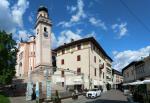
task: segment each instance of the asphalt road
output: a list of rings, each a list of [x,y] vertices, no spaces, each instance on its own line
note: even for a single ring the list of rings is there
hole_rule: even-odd
[[[77,100],[72,100],[71,98],[62,100],[62,103],[128,103],[127,98],[127,97],[123,95],[123,93],[117,90],[112,90],[108,91],[104,93],[101,93],[103,94],[99,97],[95,99],[88,99],[84,97],[86,96],[79,96]],[[10,99],[11,103],[37,103],[34,101],[25,101],[25,97],[10,97]]]
[[[99,97],[95,99],[88,99],[83,96],[79,96],[78,100],[66,99],[62,100],[62,103],[128,103],[127,98],[127,97],[123,95],[123,93],[117,90],[111,90],[105,93],[101,93],[103,94]]]

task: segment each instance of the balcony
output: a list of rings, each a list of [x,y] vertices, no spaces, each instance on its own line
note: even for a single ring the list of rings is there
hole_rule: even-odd
[[[99,64],[99,68],[102,69],[104,69],[104,62],[103,64]]]

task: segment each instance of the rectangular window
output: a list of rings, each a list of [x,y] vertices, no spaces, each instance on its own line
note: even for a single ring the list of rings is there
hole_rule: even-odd
[[[80,55],[77,56],[77,61],[80,61],[81,59]]]
[[[61,73],[61,77],[64,77],[64,70],[62,70]]]
[[[102,71],[103,70],[99,69],[99,77],[101,77]]]
[[[106,64],[106,65],[111,68],[111,64],[109,63]]]
[[[64,63],[64,59],[62,59],[61,62],[62,66]]]
[[[94,56],[94,61],[96,64],[96,56]]]
[[[81,50],[81,44],[78,44],[77,46],[77,50]]]
[[[77,75],[81,75],[81,68],[77,68]]]
[[[95,50],[95,46],[93,44],[93,50]]]
[[[104,71],[103,74],[103,79],[105,76],[104,75]]]
[[[95,67],[94,74],[96,77],[96,69]]]
[[[63,54],[65,54],[65,50],[63,48],[62,53]]]
[[[62,87],[64,87],[64,82],[62,82]]]

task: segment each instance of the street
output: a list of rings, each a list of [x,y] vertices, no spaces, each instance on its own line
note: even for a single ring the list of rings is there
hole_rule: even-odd
[[[101,96],[95,99],[88,99],[84,97],[86,96],[79,96],[77,100],[72,100],[72,98],[67,99],[63,99],[62,102],[63,103],[128,103],[127,101],[127,97],[123,95],[123,93],[118,90],[111,90],[109,91],[104,93],[103,92]],[[27,101],[26,102],[25,97],[12,97],[10,98],[11,102],[12,103],[35,103],[35,101]]]
[[[111,90],[105,93],[101,93],[103,94],[99,97],[95,99],[88,99],[83,96],[79,96],[78,100],[66,99],[62,100],[62,103],[129,103],[127,101],[127,97],[123,95],[123,93],[117,90]]]

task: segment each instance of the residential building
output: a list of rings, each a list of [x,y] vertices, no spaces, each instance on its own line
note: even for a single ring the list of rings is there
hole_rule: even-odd
[[[124,68],[123,69],[122,71],[124,79],[124,83],[130,83],[134,81],[140,80],[144,80],[150,78],[150,56],[146,57],[138,61],[135,61],[131,63]]]
[[[86,38],[74,41],[75,40],[71,40],[71,42],[60,46],[54,50],[56,53],[56,64],[58,69],[57,70],[52,77],[53,82],[54,82],[63,86],[65,86],[68,88],[74,88],[81,89],[85,88],[89,89],[90,88],[99,87],[103,89],[104,90],[106,90],[106,85],[108,82],[111,86],[112,84],[112,70],[111,66],[112,64],[112,60],[106,53],[99,44],[93,37],[88,37],[90,38]]]
[[[150,56],[149,56],[145,58],[144,58],[136,63],[135,66],[136,76],[136,80],[143,80],[149,78],[150,78]]]
[[[122,73],[114,69],[112,70],[113,74],[113,88],[116,89],[120,89],[122,87],[120,87],[123,82],[123,77]]]
[[[124,78],[124,83],[129,83],[135,81],[136,79],[135,65],[137,62],[131,62],[131,63],[127,65],[127,66],[122,69],[122,73]]]

